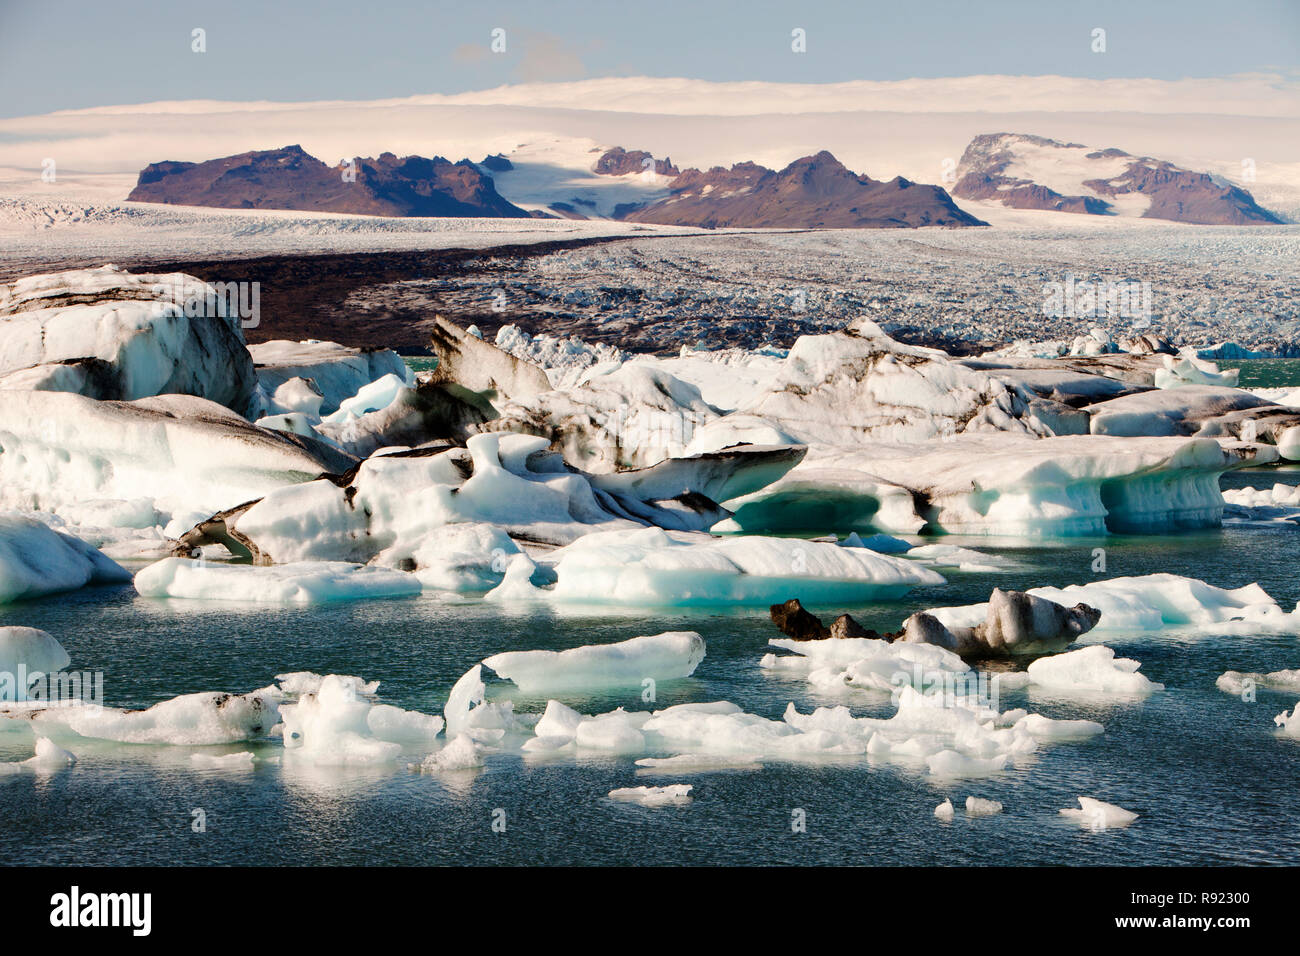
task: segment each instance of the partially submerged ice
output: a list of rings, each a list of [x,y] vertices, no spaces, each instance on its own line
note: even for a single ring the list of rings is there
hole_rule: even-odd
[[[662,634],[638,637],[608,645],[590,645],[557,652],[548,650],[506,652],[486,658],[482,663],[501,677],[511,681],[527,694],[546,694],[569,690],[587,690],[599,688],[639,687],[648,680],[653,682],[688,677],[693,673],[705,656],[705,641],[697,632],[668,632]]]
[[[589,534],[550,556],[558,580],[552,597],[559,601],[657,606],[726,605],[765,602],[775,594],[795,590],[817,601],[886,600],[899,597],[915,586],[943,584],[942,575],[902,558],[820,542],[761,536],[721,537],[651,529]]]
[[[36,518],[0,512],[0,604],[47,594],[78,589],[88,584],[120,583],[130,579],[129,572],[94,548],[74,536],[55,530]]]

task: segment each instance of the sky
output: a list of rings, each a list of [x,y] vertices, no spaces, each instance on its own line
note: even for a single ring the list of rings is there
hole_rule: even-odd
[[[417,3],[398,0],[219,0],[96,0],[0,0],[0,117],[28,116],[55,110],[185,99],[305,101],[362,100],[487,89],[505,84],[612,76],[642,76],[813,83],[995,74],[1157,78],[1216,77],[1260,71],[1294,74],[1300,67],[1300,0],[1004,0],[1000,2],[835,0],[643,0],[463,0]],[[806,53],[792,52],[792,29],[805,30]],[[1093,30],[1105,29],[1105,53],[1094,52]],[[505,52],[489,49],[496,29],[504,30]],[[205,52],[193,51],[193,30],[204,30]]]

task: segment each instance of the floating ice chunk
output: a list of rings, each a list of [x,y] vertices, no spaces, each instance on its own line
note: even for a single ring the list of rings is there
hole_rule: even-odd
[[[1134,630],[1156,630],[1186,627],[1221,629],[1231,622],[1247,622],[1252,626],[1289,631],[1300,630],[1300,615],[1285,612],[1257,583],[1229,591],[1196,579],[1164,573],[1141,576],[1116,578],[1060,588],[1042,587],[1030,589],[1027,593],[1066,606],[1082,603],[1101,611],[1101,617],[1093,631]],[[931,609],[927,612],[947,626],[973,626],[986,618],[987,604]]]
[[[234,743],[264,737],[280,719],[279,707],[284,695],[275,687],[240,695],[212,692],[189,694],[163,701],[144,710],[130,711],[90,704],[50,707],[34,713],[31,719],[40,732],[69,731],[81,737],[125,743],[197,746]]]
[[[428,773],[472,769],[483,765],[483,747],[474,741],[472,737],[462,732],[449,741],[442,749],[427,756],[420,765],[421,770]]]
[[[254,765],[254,754],[250,751],[220,755],[200,753],[191,754],[191,762],[197,769],[228,770],[252,770]]]
[[[840,542],[841,547],[860,547],[886,554],[897,554],[907,552],[913,549],[913,545],[903,539],[881,533],[873,534],[864,539],[856,532],[851,532],[846,539]]]
[[[296,758],[324,765],[362,765],[387,763],[396,759],[404,745],[430,743],[443,726],[439,717],[403,711],[390,705],[376,704],[358,693],[358,681],[337,675],[325,675],[315,693],[305,694],[294,703],[283,703],[279,709],[284,725],[283,739],[285,748]]]
[[[50,593],[77,589],[90,583],[115,583],[130,580],[129,572],[94,548],[75,537],[52,529],[42,522],[22,515],[0,513],[0,604]]]
[[[542,717],[534,727],[537,737],[574,738],[578,725],[586,718],[580,713],[556,700],[550,700]]]
[[[1284,711],[1275,717],[1275,725],[1281,728],[1282,735],[1295,738],[1300,738],[1300,702],[1290,713]]]
[[[627,532],[595,532],[554,553],[557,583],[552,596],[561,601],[650,606],[726,605],[768,602],[795,589],[807,601],[893,600],[917,585],[941,584],[944,579],[933,571],[906,560],[866,550],[796,539],[751,536],[727,538],[653,528]]]
[[[930,567],[953,567],[965,572],[998,572],[1007,570],[1008,562],[1003,558],[982,552],[953,545],[929,544],[910,548],[906,553],[907,558]]]
[[[444,708],[447,735],[451,737],[465,732],[476,739],[500,739],[505,733],[516,729],[518,723],[513,713],[512,702],[490,703],[485,701],[486,687],[482,679],[482,664],[476,664],[461,677],[453,687]]]
[[[1026,714],[1015,721],[1014,726],[1021,727],[1035,738],[1047,740],[1071,740],[1084,739],[1104,733],[1104,726],[1098,722],[1081,719],[1070,720],[1048,718],[1038,714]]]
[[[1259,688],[1293,692],[1300,692],[1300,669],[1290,669],[1266,673],[1245,673],[1237,671],[1228,671],[1216,678],[1216,687],[1224,692],[1238,696],[1244,694],[1248,687],[1252,689]]]
[[[257,377],[264,392],[274,396],[274,401],[282,406],[281,394],[287,382],[310,382],[319,397],[318,408],[312,410],[302,402],[272,410],[310,411],[314,414],[328,414],[337,410],[342,402],[360,392],[365,386],[392,373],[408,384],[414,384],[414,375],[397,353],[387,349],[360,350],[330,342],[273,340],[249,346],[248,350],[256,364]],[[294,393],[285,393],[285,398],[290,399]]]
[[[56,639],[44,631],[30,627],[11,626],[0,628],[0,703],[26,700],[29,686],[20,686],[19,675],[54,674],[66,667],[70,661],[69,655]]]
[[[172,557],[164,559],[139,571],[135,578],[136,589],[143,597],[170,598],[285,604],[312,604],[340,601],[413,596],[422,590],[420,581],[408,573],[385,568],[369,567],[341,562],[301,562],[272,566],[220,564]]]
[[[1138,818],[1138,814],[1115,805],[1092,798],[1079,796],[1080,809],[1063,809],[1059,811],[1061,815],[1073,820],[1086,828],[1096,830],[1127,826]]]
[[[955,812],[951,799],[945,799],[945,801],[937,806],[934,811],[934,816],[938,819],[945,822],[950,822],[954,817]]]
[[[969,665],[953,652],[935,645],[863,638],[852,638],[812,641],[798,641],[787,638],[769,639],[770,645],[792,651],[796,656],[764,655],[759,666],[777,675],[804,678],[823,691],[847,687],[895,693],[903,686],[953,688],[959,680],[974,675]]]
[[[313,672],[303,671],[276,675],[275,679],[283,693],[290,696],[298,696],[318,692],[325,676]],[[367,682],[359,677],[344,675],[333,675],[337,680],[350,684],[359,695],[372,696],[377,692],[380,682],[376,681]]]
[[[694,786],[687,784],[672,785],[653,787],[646,786],[615,789],[609,793],[609,798],[620,801],[633,802],[649,807],[660,807],[674,805],[683,805],[692,802],[691,792]]]
[[[646,680],[659,681],[691,676],[705,656],[705,642],[697,632],[668,632],[663,634],[640,637],[608,645],[590,645],[558,652],[547,650],[508,652],[489,657],[482,662],[503,678],[513,681],[525,694],[545,694],[559,691],[598,688],[638,687]]]
[[[48,771],[66,768],[76,763],[76,756],[62,748],[46,737],[37,735],[34,756],[21,761],[4,763],[0,763],[0,776],[30,771]]]
[[[976,797],[968,794],[965,805],[967,815],[971,817],[978,817],[991,816],[1002,812],[1003,806],[1001,802]]]
[[[646,748],[646,738],[641,728],[650,721],[651,714],[642,712],[627,712],[619,708],[612,712],[584,719],[578,725],[574,734],[574,740],[579,749],[599,750],[612,753],[635,754],[643,753]]]
[[[390,373],[361,387],[356,394],[340,403],[337,411],[323,418],[323,424],[344,424],[369,412],[380,410],[391,404],[402,389],[408,387],[404,377]]]
[[[0,377],[23,368],[33,372],[20,387],[81,393],[99,400],[131,400],[169,392],[207,397],[242,414],[250,410],[255,382],[253,365],[245,346],[241,321],[255,302],[232,291],[228,297],[200,279],[184,274],[132,274],[114,265],[26,277],[0,289],[0,322],[5,330],[0,342]]]
[[[1004,770],[1010,758],[1003,753],[993,757],[985,758],[968,756],[952,749],[946,749],[925,759],[931,774],[944,777],[972,777],[988,775]]]
[[[487,593],[483,598],[488,601],[516,601],[543,600],[548,597],[548,592],[536,587],[531,580],[537,566],[526,554],[518,553],[511,556],[505,570],[504,576],[500,584]]]
[[[1239,369],[1229,369],[1220,372],[1217,363],[1196,357],[1195,349],[1186,349],[1177,356],[1160,355],[1164,367],[1155,370],[1154,379],[1157,388],[1166,389],[1190,385],[1203,385],[1235,388],[1238,383]]]
[[[679,774],[698,773],[728,770],[757,770],[763,768],[757,756],[742,754],[708,754],[686,753],[664,758],[644,757],[635,761],[642,774]]]
[[[409,556],[419,570],[413,572],[426,589],[449,591],[486,591],[499,586],[514,556],[520,555],[520,549],[504,530],[494,525],[480,522],[460,522],[443,526],[436,535],[428,535]],[[381,564],[391,564],[394,558],[383,552],[375,560]]]
[[[1112,694],[1130,696],[1143,696],[1163,689],[1163,685],[1152,681],[1137,672],[1141,665],[1139,661],[1123,658],[1116,658],[1114,650],[1104,645],[1094,645],[1069,652],[1039,659],[1030,664],[1027,671],[1034,686],[1054,692]]]

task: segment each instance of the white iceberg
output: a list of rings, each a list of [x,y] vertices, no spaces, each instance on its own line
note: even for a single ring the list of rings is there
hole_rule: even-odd
[[[1085,828],[1096,830],[1126,826],[1138,819],[1138,814],[1115,805],[1091,798],[1080,796],[1078,800],[1080,804],[1080,809],[1063,809],[1059,811],[1061,815],[1078,823]]]
[[[266,567],[217,563],[176,558],[166,558],[139,571],[135,577],[135,588],[143,597],[286,604],[313,604],[340,601],[411,596],[422,592],[421,582],[412,575],[395,570],[337,562],[301,562]]]
[[[1140,662],[1124,658],[1116,658],[1114,650],[1104,645],[1091,645],[1077,650],[1038,659],[1029,665],[1027,672],[1034,686],[1052,692],[1108,694],[1126,696],[1144,696],[1163,689],[1163,685],[1153,681],[1138,672]]]
[[[284,724],[283,739],[286,750],[295,760],[306,760],[318,765],[365,765],[390,763],[396,760],[405,746],[432,743],[445,726],[442,718],[402,710],[391,705],[378,704],[361,693],[355,681],[338,675],[328,675],[323,678],[317,691],[300,697],[296,702],[281,704],[279,711]]]
[[[690,676],[705,656],[705,642],[697,632],[668,632],[662,634],[639,637],[609,645],[589,645],[557,652],[548,650],[506,652],[486,658],[482,663],[503,678],[514,682],[526,694],[540,694],[598,688],[639,687],[646,681],[663,681]]]
[[[633,802],[649,807],[660,807],[674,805],[683,805],[692,801],[691,793],[693,786],[688,784],[651,787],[646,786],[615,789],[608,794],[610,798],[618,801]]]
[[[130,400],[171,393],[200,396],[244,414],[252,411],[255,382],[252,363],[244,343],[238,296],[226,297],[214,286],[185,274],[132,274],[112,265],[95,268],[25,277],[0,288],[0,389],[75,392],[100,400]]]
[[[793,589],[808,601],[887,600],[897,598],[915,586],[944,583],[941,575],[916,563],[864,549],[843,548],[833,544],[796,539],[752,536],[721,537],[654,529],[590,534],[549,556],[558,579],[551,596],[557,601],[620,605],[673,606],[747,604],[774,600]]]
[[[0,513],[0,604],[56,592],[74,590],[92,583],[119,583],[130,579],[130,573],[95,548],[75,537],[52,529],[42,522],[22,515]]]

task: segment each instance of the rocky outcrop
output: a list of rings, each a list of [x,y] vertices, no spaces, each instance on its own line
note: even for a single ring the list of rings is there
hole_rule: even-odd
[[[1276,224],[1283,220],[1259,206],[1247,191],[1207,173],[1190,170],[1151,157],[1137,157],[1115,148],[1092,150],[1083,144],[1062,142],[1028,134],[998,133],[978,135],[968,146],[959,165],[953,195],[971,200],[995,200],[1008,207],[1100,215],[1126,215],[1199,224],[1241,225]]]
[[[593,172],[602,175],[618,176],[633,173],[641,173],[651,169],[658,175],[677,177],[681,172],[673,165],[670,158],[656,159],[648,152],[641,150],[628,151],[620,147],[615,147],[604,152],[593,166]]]
[[[498,195],[492,179],[467,160],[454,163],[440,157],[400,156],[385,152],[377,158],[359,158],[331,167],[306,153],[299,145],[274,150],[254,151],[199,163],[169,161],[151,164],[142,171],[128,201],[231,208],[300,210],[390,216],[528,218],[529,214]]]
[[[724,227],[845,228],[880,227],[961,226],[986,225],[958,208],[943,188],[917,184],[899,177],[885,183],[852,172],[827,151],[796,160],[778,172],[748,161],[727,168],[687,169],[669,184],[670,197],[645,207],[622,212],[621,218],[633,221],[683,226]]]
[[[882,639],[882,634],[864,628],[848,614],[841,614],[828,629],[818,617],[807,611],[795,597],[781,604],[770,606],[770,618],[782,632],[792,639],[801,641],[810,640],[859,638]],[[894,635],[887,635],[884,639],[892,639]]]

